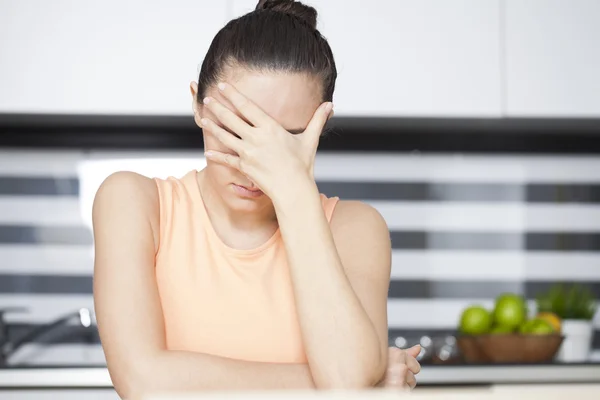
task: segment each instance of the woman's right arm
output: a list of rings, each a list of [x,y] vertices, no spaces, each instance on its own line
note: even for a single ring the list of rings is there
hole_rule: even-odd
[[[115,388],[122,398],[132,398],[149,393],[178,391],[226,389],[256,389],[313,388],[315,387],[307,364],[278,364],[240,361],[206,354],[181,351],[170,351],[166,349],[164,323],[155,275],[155,254],[158,237],[159,209],[157,188],[153,180],[131,172],[118,172],[107,178],[97,192],[93,208],[93,221],[95,248],[94,289],[95,309],[99,331],[109,370]]]

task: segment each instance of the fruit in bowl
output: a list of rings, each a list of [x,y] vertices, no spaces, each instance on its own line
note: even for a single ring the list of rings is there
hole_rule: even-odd
[[[473,335],[485,334],[490,330],[492,323],[492,316],[490,312],[483,307],[475,305],[477,306],[472,306],[465,309],[461,316],[460,323],[460,330],[462,334]]]
[[[460,317],[458,344],[462,354],[466,361],[472,363],[535,363],[552,361],[563,339],[560,333],[560,319],[555,315],[548,313],[538,314],[535,318],[527,319],[528,312],[525,299],[515,294],[503,294],[496,299],[494,308],[491,312],[480,306],[471,306],[465,309]]]
[[[489,333],[490,334],[498,335],[503,334],[510,334],[514,332],[514,329],[511,327],[504,326],[500,325],[493,326]]]
[[[524,323],[527,318],[527,306],[523,297],[515,294],[507,293],[499,296],[496,300],[493,315],[494,322],[497,326],[501,326],[510,329],[515,329]]]
[[[528,334],[538,335],[551,334],[556,333],[554,328],[547,320],[537,317],[536,318],[529,320],[522,324],[519,328],[519,333],[527,335]]]

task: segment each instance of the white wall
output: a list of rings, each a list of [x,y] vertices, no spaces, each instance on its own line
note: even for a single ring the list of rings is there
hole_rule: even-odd
[[[339,76],[335,100],[337,115],[464,117],[539,116],[600,116],[600,2],[595,0],[377,0],[367,3],[362,0],[304,0],[320,11],[319,29],[330,39],[338,64]],[[0,112],[191,115],[189,83],[197,78],[197,69],[213,37],[228,20],[254,8],[257,0],[175,0],[171,1],[113,0],[0,0]]]
[[[555,116],[600,117],[600,0],[505,0],[506,42],[506,68],[507,88],[506,111],[509,116]]]
[[[190,81],[195,79],[197,67],[215,34],[227,20],[227,5],[225,1],[207,0],[175,0],[171,1],[115,0],[0,0],[0,112],[127,114],[181,114],[191,112]]]
[[[131,0],[123,2],[112,0],[99,2],[67,0],[3,0],[0,7],[0,50],[3,61],[0,71],[0,112],[190,115],[189,81],[196,78],[196,66],[202,59],[212,38],[225,22],[254,8],[257,0],[178,0],[170,2]],[[329,38],[337,59],[339,74],[336,97],[336,115],[375,115],[500,116],[500,72],[498,29],[499,13],[498,0],[380,0],[366,9],[363,0],[306,0],[320,11],[319,29]]]

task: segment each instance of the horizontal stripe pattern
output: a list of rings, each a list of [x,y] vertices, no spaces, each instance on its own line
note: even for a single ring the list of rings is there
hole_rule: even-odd
[[[414,336],[421,331],[437,337],[454,332],[461,310],[472,303],[491,307],[495,296],[506,291],[521,293],[530,299],[556,282],[577,282],[587,284],[600,298],[600,157],[472,156],[378,154],[319,154],[315,172],[320,191],[344,199],[365,201],[381,212],[389,227],[393,246],[392,271],[388,307],[391,342],[397,335]],[[130,170],[149,176],[180,176],[194,168],[201,168],[205,162],[201,153],[104,153],[60,152],[60,160],[45,152],[17,152],[13,154],[0,151],[0,308],[26,305],[28,312],[7,314],[14,337],[28,329],[84,307],[92,308],[93,237],[90,227],[91,202],[98,187],[105,177],[118,170]],[[36,340],[35,346],[57,349],[61,346],[98,344],[97,331],[81,332],[74,323]],[[27,363],[52,360],[41,351],[27,358]],[[600,349],[600,321],[596,317],[594,346]]]
[[[600,183],[600,158],[592,156],[568,156],[562,157],[540,156],[471,155],[467,156],[455,155],[397,154],[393,153],[372,155],[356,153],[345,153],[341,154],[319,154],[316,159],[315,168],[316,180],[362,182],[461,182],[514,184],[525,183],[581,183],[585,184]]]
[[[4,243],[0,245],[0,274],[28,274],[34,276],[38,274],[77,275],[86,275],[91,276],[93,269],[93,246],[56,245]]]
[[[400,280],[405,279],[422,279],[439,281],[456,280],[471,282],[494,280],[534,280],[591,282],[600,281],[600,252],[572,252],[568,253],[559,251],[537,252],[509,251],[504,252],[490,251],[472,251],[438,250],[425,252],[418,250],[395,250],[392,254],[392,279]]]
[[[544,203],[600,203],[600,184],[595,182],[576,184],[512,184],[475,182],[471,183],[455,182],[346,182],[317,180],[321,192],[329,196],[336,196],[348,200],[428,201],[435,202],[513,202]],[[80,180],[75,177],[60,177],[56,178],[44,177],[0,176],[0,196],[78,196],[80,192]],[[113,168],[103,173],[97,173],[100,182],[118,168]],[[161,174],[165,177],[178,174]]]
[[[51,293],[58,294],[91,294],[93,289],[92,276],[56,275],[39,275],[17,274],[0,274],[0,293],[40,294],[47,294]]]
[[[7,196],[5,197],[0,197],[0,222],[4,225],[53,226],[71,226],[80,227],[83,223],[79,200],[75,197],[28,196]]]
[[[522,294],[528,298],[535,298],[538,294],[548,291],[557,282],[549,281],[499,280],[478,281],[475,285],[471,282],[459,280],[416,280],[391,280],[388,297],[395,299],[426,299],[430,298],[441,299],[484,298],[494,298],[503,293],[510,292]],[[0,294],[20,294],[43,295],[47,294],[76,295],[92,294],[93,287],[92,276],[58,275],[1,274],[0,275]],[[600,298],[600,282],[586,283],[587,287],[595,297]],[[571,284],[576,283],[571,281],[561,281],[561,283]]]
[[[37,244],[60,245],[91,245],[93,242],[91,230],[83,226],[44,226],[0,225],[0,244]]]
[[[319,180],[327,181],[374,182],[396,181],[517,183],[600,183],[600,158],[593,156],[565,156],[471,155],[467,156],[388,153],[371,154],[347,152],[341,153],[325,153],[318,153],[315,165],[315,177]],[[201,168],[204,163],[202,151],[157,152],[147,151],[110,152],[98,151],[85,152],[73,150],[67,151],[38,151],[6,150],[0,149],[0,176],[16,176],[29,177],[42,176],[58,178],[76,176],[79,168],[87,162],[95,167],[101,163],[109,164],[111,168],[131,170],[150,161],[155,164],[158,159],[163,164],[153,170],[159,170],[161,175],[166,171],[172,171],[175,175],[183,169]]]
[[[600,281],[600,253],[576,252],[569,253],[554,251],[537,253],[516,251],[499,252],[495,251],[446,251],[442,250],[428,251],[394,250],[392,256],[392,279],[413,279],[477,281],[494,279],[507,280],[537,280],[560,281],[572,280],[581,282],[592,281]],[[93,270],[93,248],[89,246],[14,244],[0,245],[0,261],[0,274],[17,274],[44,275],[48,274],[69,275],[91,275]]]
[[[5,177],[21,177],[26,179],[38,177],[48,178],[49,177],[57,179],[62,178],[73,178],[76,174],[77,168],[86,157],[83,151],[60,151],[56,150],[50,151],[28,151],[12,149],[0,149],[0,176]]]
[[[77,196],[79,193],[79,180],[76,178],[61,177],[57,178],[42,177],[0,176],[0,195],[6,195],[15,196],[19,195],[36,196]]]
[[[577,184],[554,183],[524,184],[473,182],[466,183],[462,182],[358,182],[318,181],[319,189],[329,196],[338,196],[345,199],[354,200],[372,200],[454,202],[517,202],[540,203],[600,203],[600,185],[594,182]]]
[[[524,231],[541,232],[600,232],[600,206],[578,205],[529,205],[516,203],[506,204],[487,204],[466,202],[454,203],[370,201],[368,203],[378,210],[385,219],[390,230],[415,230],[432,231],[441,230],[464,231],[485,231],[516,232]]]
[[[513,250],[542,251],[598,251],[600,247],[600,233],[594,232],[536,232],[518,233],[434,231],[390,231],[393,249],[413,250],[417,249],[448,250]],[[0,244],[31,244],[54,245],[91,245],[93,241],[91,230],[87,227],[59,226],[46,227],[42,226],[0,225]]]
[[[480,281],[475,284],[471,282],[457,281],[409,280],[394,280],[390,282],[389,295],[390,298],[400,298],[425,299],[429,298],[444,299],[483,298],[494,298],[504,293],[518,293],[523,295],[527,298],[534,298],[538,295],[546,292],[557,283],[556,282],[542,281],[512,281],[500,280]],[[596,298],[600,298],[600,282],[587,283],[586,286]],[[571,284],[575,282],[564,281],[560,283]]]
[[[391,231],[392,249],[400,249],[413,250],[417,249],[452,250],[512,250],[535,251],[598,251],[600,247],[600,233],[548,232],[535,232],[519,233],[432,231]]]

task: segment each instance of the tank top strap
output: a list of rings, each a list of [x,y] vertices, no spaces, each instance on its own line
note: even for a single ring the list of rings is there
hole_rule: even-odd
[[[180,179],[171,176],[165,179],[157,178],[153,179],[157,187],[159,203],[159,246],[156,253],[156,257],[160,252],[161,248],[169,245],[172,229],[177,229],[178,221],[175,215],[179,212],[186,212],[189,216],[193,212],[194,204],[185,181],[191,179],[194,175],[196,171],[192,171],[187,173],[184,177]]]
[[[331,220],[335,207],[339,201],[339,197],[328,197],[324,194],[320,194],[321,198],[321,200],[325,214],[328,221],[331,222]]]

